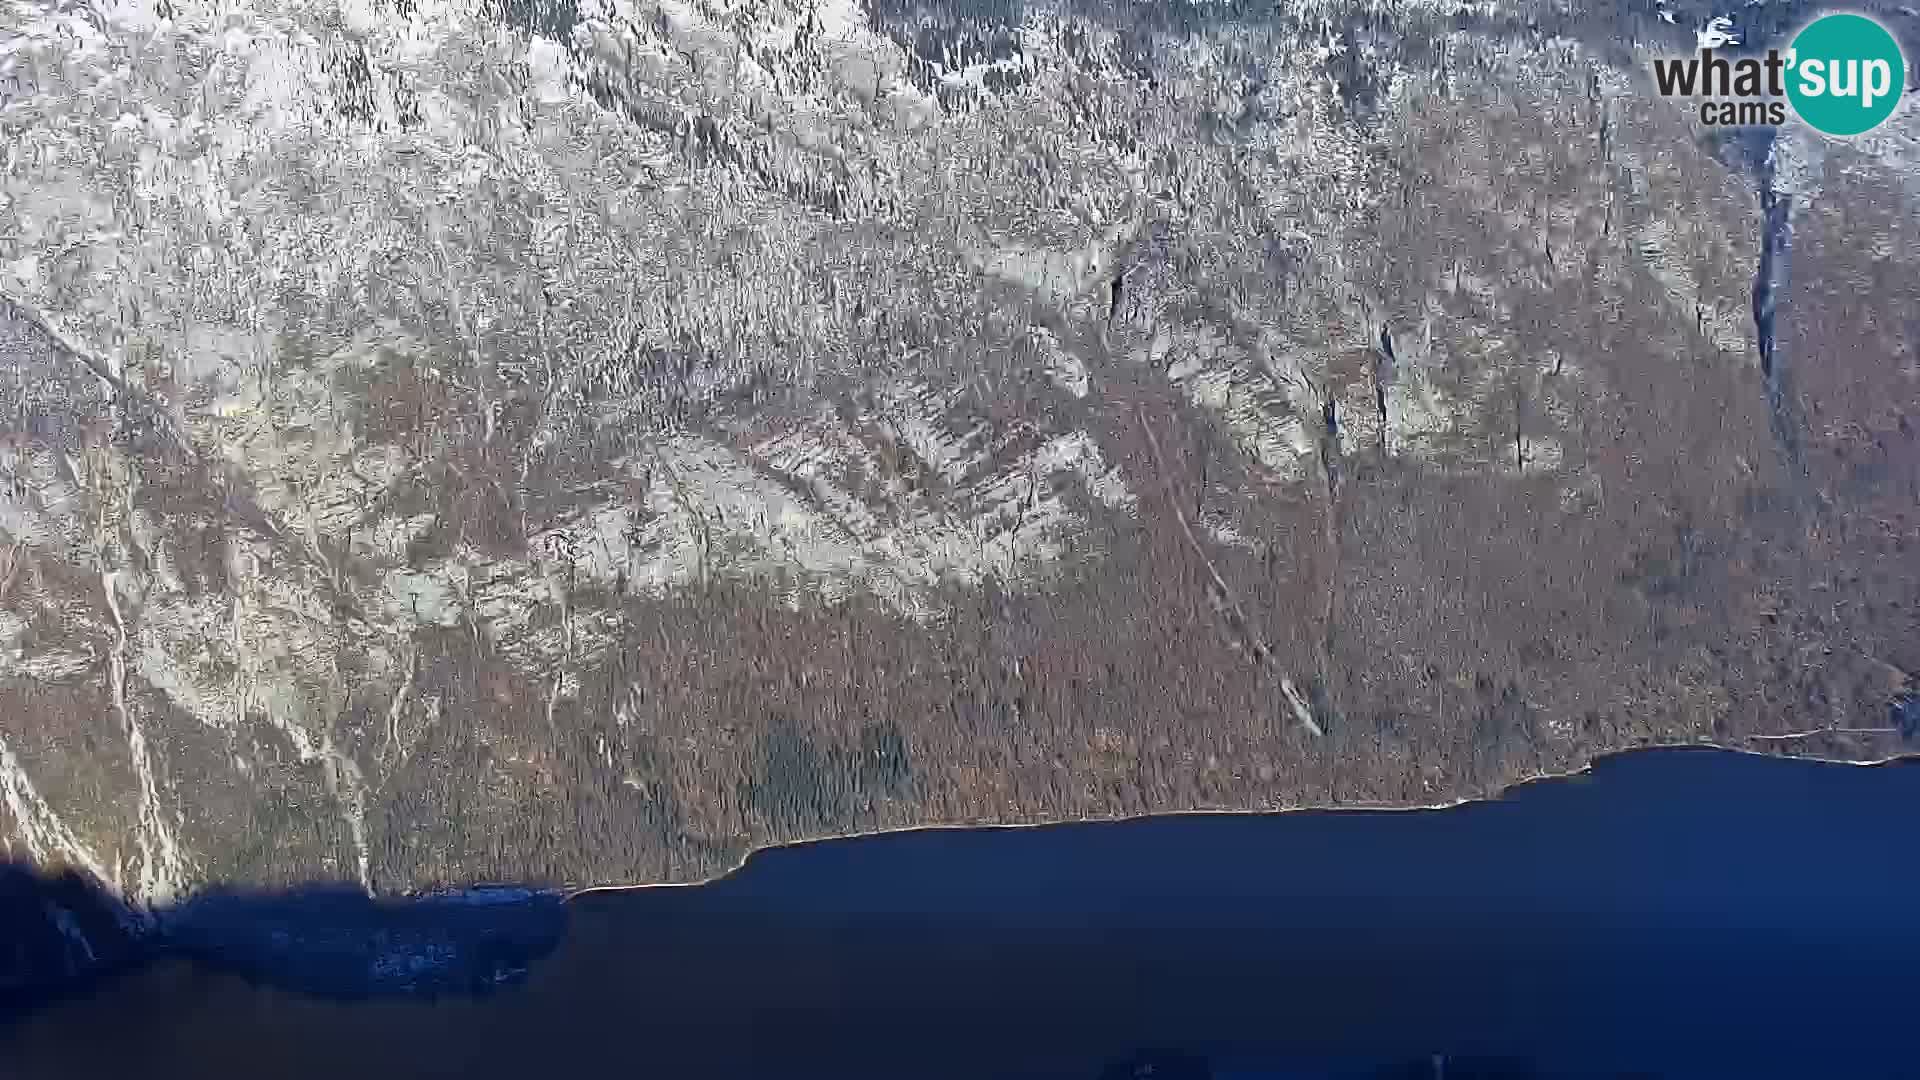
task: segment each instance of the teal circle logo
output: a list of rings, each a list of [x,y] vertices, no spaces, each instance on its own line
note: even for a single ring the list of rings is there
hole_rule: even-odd
[[[1857,14],[1831,14],[1812,21],[1793,39],[1788,56],[1787,94],[1797,114],[1814,129],[1831,136],[1852,137],[1873,130],[1891,116],[1905,91],[1906,63],[1896,38],[1877,21]]]

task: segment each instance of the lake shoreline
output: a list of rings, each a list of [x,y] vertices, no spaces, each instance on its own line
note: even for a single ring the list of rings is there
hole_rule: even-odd
[[[151,1078],[242,1069],[329,1078],[374,1062],[389,1075],[509,1078],[556,1067],[593,1073],[635,1066],[713,1076],[896,1077],[904,1060],[925,1076],[1088,1076],[1144,1046],[1175,1047],[1223,1061],[1413,1060],[1422,1053],[1501,1055],[1537,1063],[1539,1078],[1665,1074],[1751,1077],[1897,1075],[1910,972],[1920,967],[1920,932],[1910,920],[1920,865],[1900,858],[1920,794],[1920,769],[1833,770],[1827,762],[1690,747],[1609,756],[1591,764],[1592,783],[1526,784],[1443,813],[1199,813],[1049,827],[944,828],[771,848],[707,886],[373,899],[338,886],[310,894],[263,894],[197,910],[197,944],[0,1026],[0,1043],[21,1047],[22,1077],[113,1073],[137,1063]],[[1795,1020],[1748,1039],[1752,1016],[1785,1014]],[[106,1025],[123,1038],[83,1039]]]
[[[694,881],[616,883],[562,887],[539,890],[560,895],[569,903],[577,899],[663,889],[695,889],[720,883],[738,875],[757,859],[772,854],[849,841],[950,832],[995,832],[1093,825],[1115,825],[1167,819],[1226,817],[1270,818],[1306,814],[1413,813],[1443,811],[1504,801],[1514,792],[1540,784],[1571,780],[1591,775],[1597,765],[1642,754],[1700,751],[1815,764],[1872,768],[1920,761],[1920,748],[1871,759],[1827,757],[1809,754],[1777,754],[1749,746],[1703,742],[1680,742],[1631,746],[1596,754],[1574,770],[1524,776],[1506,784],[1490,795],[1428,804],[1375,803],[1314,804],[1266,809],[1198,808],[1028,822],[953,822],[878,828],[771,843],[752,848],[728,869]],[[519,886],[477,883],[440,890],[424,890],[391,895],[422,899],[466,889],[511,888]]]

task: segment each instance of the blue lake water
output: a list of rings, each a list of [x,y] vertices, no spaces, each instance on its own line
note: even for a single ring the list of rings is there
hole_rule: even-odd
[[[1028,829],[923,831],[804,845],[762,853],[736,874],[705,887],[590,893],[572,899],[488,894],[495,903],[230,900],[196,910],[180,947],[199,961],[193,975],[138,975],[19,1024],[12,1042],[48,1076],[73,1066],[74,1031],[112,1027],[147,1034],[141,1075],[219,1075],[238,1015],[250,1031],[234,1067],[327,1077],[379,1063],[394,1075],[501,1076],[656,1067],[677,1074],[774,1076],[1086,1076],[1142,1047],[1178,1047],[1207,1055],[1218,1075],[1374,1076],[1378,1065],[1444,1053],[1522,1062],[1538,1076],[1920,1076],[1920,864],[1912,837],[1920,810],[1920,765],[1853,767],[1701,751],[1647,751],[1604,760],[1589,775],[1525,785],[1499,801],[1432,811],[1189,816]]]

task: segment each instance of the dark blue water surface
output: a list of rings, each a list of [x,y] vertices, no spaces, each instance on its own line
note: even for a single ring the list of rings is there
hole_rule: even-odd
[[[1125,1017],[1138,1038],[1258,1058],[1266,1050],[1332,1061],[1446,1052],[1520,1056],[1553,1075],[1920,1076],[1920,765],[1854,767],[1692,749],[1635,753],[1601,761],[1589,775],[1524,785],[1499,801],[1428,811],[1185,816],[1038,829],[927,831],[764,852],[737,875],[682,900],[710,918],[822,921],[888,941],[897,967],[956,959],[915,941],[916,929],[1003,950],[1005,980],[964,968],[995,993],[994,1022],[1030,1034],[1008,1016],[1041,1015],[1030,1037],[1095,1016]],[[682,907],[631,897],[592,901],[644,911]]]
[[[1920,764],[1860,767],[1698,750],[1663,750],[1606,758],[1588,774],[1524,784],[1499,800],[1431,810],[1176,815],[1121,822],[990,830],[927,830],[801,845],[761,853],[741,872],[702,890],[699,903],[716,909],[986,915],[1024,922],[1067,920],[1180,925],[1201,918],[1279,926],[1290,916],[1348,925],[1387,920],[1545,918],[1624,925],[1647,923],[1726,929],[1808,929],[1810,915],[1846,915],[1850,925],[1916,926],[1920,908]]]
[[[333,894],[202,900],[164,923],[202,974],[161,994],[139,984],[47,1010],[22,1027],[28,1048],[71,1072],[72,1031],[117,1027],[151,1033],[138,1061],[144,1075],[220,1075],[233,1016],[242,1014],[261,1043],[233,1065],[287,1075],[525,1076],[565,1071],[760,1076],[1087,1076],[1145,1046],[1201,1053],[1220,1076],[1384,1076],[1378,1066],[1444,1054],[1510,1062],[1521,1076],[1920,1077],[1920,926],[1920,766],[1850,767],[1704,751],[1647,751],[1605,760],[1587,776],[1528,784],[1500,801],[1432,811],[1189,816],[1029,829],[928,831],[816,843],[767,852],[712,886],[580,894],[374,904]],[[293,1007],[261,1007],[259,994],[362,999],[326,1012],[323,1027]]]
[[[320,886],[280,893],[211,890],[164,914],[158,923],[162,948],[194,959],[209,968],[241,975],[251,980],[315,995],[350,1000],[387,996],[427,996],[487,992],[524,979],[532,963],[558,946],[567,925],[563,899],[555,893],[524,889],[482,889],[403,899],[375,900],[351,886]]]

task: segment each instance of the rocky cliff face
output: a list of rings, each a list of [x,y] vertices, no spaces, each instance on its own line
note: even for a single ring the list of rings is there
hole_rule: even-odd
[[[1051,819],[1189,808],[1445,802],[1644,742],[1717,742],[1876,758],[1904,745],[1889,712],[1920,665],[1915,566],[1920,328],[1913,318],[1919,111],[1848,147],[1790,130],[1753,165],[1651,92],[1631,42],[1666,24],[1643,11],[1507,11],[1482,4],[1122,5],[389,0],[217,7],[134,1],[108,6],[14,5],[0,31],[0,831],[26,857],[70,863],[149,901],[210,881],[347,877],[377,891],[483,877],[584,881],[697,878],[769,840],[914,823]],[[1779,189],[1792,261],[1762,350],[1754,289],[1768,232],[1760,191]]]

